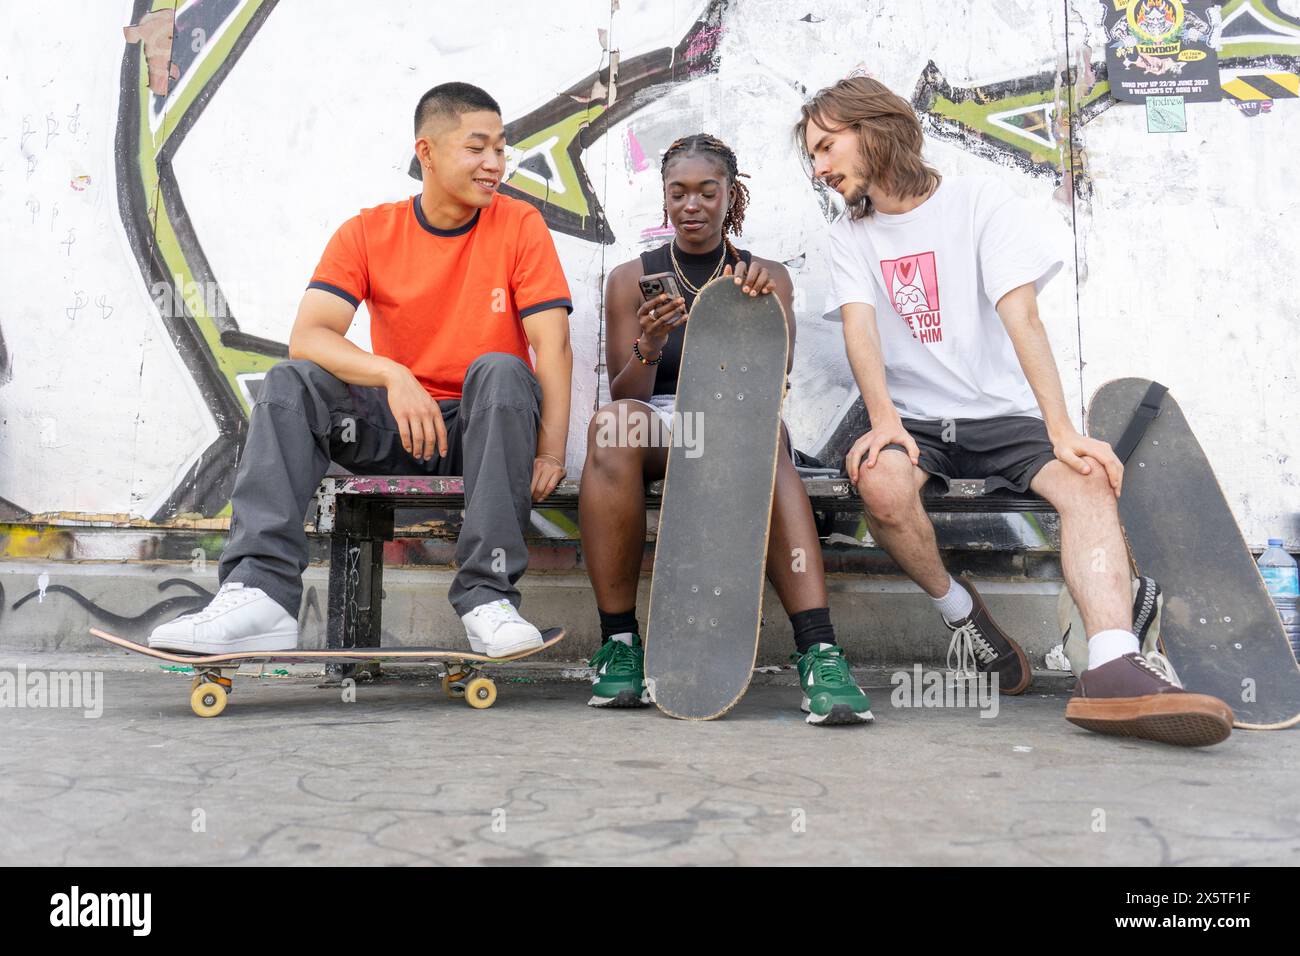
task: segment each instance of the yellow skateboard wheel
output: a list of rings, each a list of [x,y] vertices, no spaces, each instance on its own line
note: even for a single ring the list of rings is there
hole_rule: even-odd
[[[497,694],[495,684],[491,679],[484,677],[479,677],[470,681],[465,687],[465,700],[472,707],[479,709],[485,709],[491,707],[495,701]]]
[[[191,706],[194,713],[201,717],[216,717],[225,709],[228,697],[225,688],[218,684],[210,682],[203,682],[193,689],[191,696]]]

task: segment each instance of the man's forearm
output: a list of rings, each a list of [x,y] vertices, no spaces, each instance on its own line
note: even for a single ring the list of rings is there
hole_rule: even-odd
[[[1050,437],[1076,432],[1069,415],[1059,374],[1046,331],[1037,313],[1036,299],[1030,285],[1009,293],[998,305],[998,310],[1011,340],[1019,362],[1044,417],[1044,422]]]
[[[536,451],[537,455],[548,455],[563,463],[565,458],[570,411],[572,372],[572,353],[566,340],[563,346],[538,352],[536,358],[536,373],[542,392],[541,420]]]
[[[888,392],[883,357],[878,335],[874,330],[862,329],[851,330],[846,326],[845,336],[846,350],[851,370],[863,399],[869,419],[875,424],[881,424],[899,417]]]
[[[405,368],[391,359],[373,354],[358,347],[339,333],[327,328],[309,328],[296,333],[290,340],[290,358],[312,361],[346,383],[361,386],[388,386],[394,373]]]
[[[1063,393],[1063,388],[1045,330],[1040,321],[1035,318],[1025,324],[1018,334],[1011,336],[1022,368],[1042,412],[1049,435],[1067,434],[1076,430],[1069,416]]]

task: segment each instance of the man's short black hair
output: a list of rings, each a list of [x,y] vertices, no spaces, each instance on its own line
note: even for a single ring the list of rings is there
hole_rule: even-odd
[[[461,114],[479,111],[490,111],[500,115],[501,111],[498,103],[489,94],[479,87],[464,82],[449,82],[433,87],[422,96],[415,110],[414,121],[415,135],[419,135],[422,128],[430,120],[436,117],[455,121]]]

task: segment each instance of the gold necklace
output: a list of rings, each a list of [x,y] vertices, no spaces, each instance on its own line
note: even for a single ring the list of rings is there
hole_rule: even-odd
[[[699,288],[693,285],[686,277],[675,256],[675,242],[670,241],[670,257],[675,273],[686,288],[694,294],[698,295],[705,284],[720,276],[727,254],[725,238],[722,245],[722,256],[710,275]]]

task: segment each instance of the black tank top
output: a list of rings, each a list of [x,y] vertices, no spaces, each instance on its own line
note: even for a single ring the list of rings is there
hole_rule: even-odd
[[[683,325],[674,329],[666,340],[656,372],[653,394],[676,394],[676,386],[680,368],[682,347],[686,329]],[[687,280],[697,287],[702,287],[717,265],[722,252],[721,247],[705,254],[689,254],[678,248],[675,252],[678,265]],[[656,249],[640,254],[643,275],[674,271],[668,243]],[[743,260],[747,266],[752,264],[751,252],[737,249],[739,260],[728,253],[724,265],[734,265]],[[679,282],[688,313],[693,308],[695,294]]]

